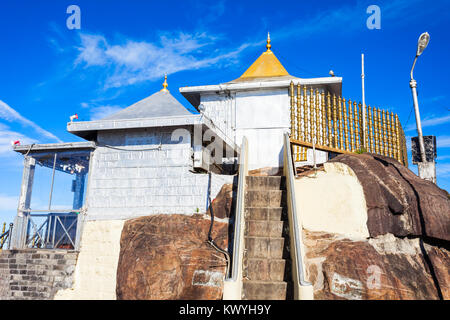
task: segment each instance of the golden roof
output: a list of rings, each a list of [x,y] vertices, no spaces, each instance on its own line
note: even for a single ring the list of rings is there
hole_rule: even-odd
[[[234,81],[247,81],[251,80],[255,78],[278,77],[285,76],[290,76],[286,70],[271,50],[270,38],[270,34],[268,34],[267,43],[266,47],[267,49],[240,77]]]

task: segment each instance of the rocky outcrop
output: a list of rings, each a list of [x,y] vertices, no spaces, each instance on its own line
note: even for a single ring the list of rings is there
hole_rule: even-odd
[[[427,254],[423,254],[418,238],[414,239],[401,239],[390,234],[367,240],[354,241],[335,234],[304,231],[304,237],[307,277],[314,285],[314,299],[384,299],[388,300],[397,299],[439,299],[441,294],[444,299],[450,299],[450,279],[449,272],[450,268],[449,251],[443,248],[425,245]],[[428,255],[433,262],[431,266],[426,260]]]
[[[339,155],[330,162],[345,164],[352,169],[362,187],[367,210],[367,228],[369,232],[369,238],[353,237],[348,234],[336,234],[304,230],[305,259],[307,278],[314,284],[314,299],[450,299],[450,264],[449,253],[450,227],[450,200],[446,191],[439,188],[433,183],[421,179],[393,158],[366,153],[359,155]]]
[[[358,155],[339,155],[330,162],[340,162],[349,166],[355,173],[363,188],[367,207],[368,219],[367,224],[371,238],[388,233],[401,237],[410,236],[421,236],[450,241],[450,201],[445,190],[440,189],[433,183],[420,178],[407,168],[394,159],[374,154],[367,153]]]
[[[233,184],[224,184],[214,200],[213,200],[211,205],[207,212],[210,216],[212,210],[213,215],[218,218],[229,218],[234,209],[234,205],[233,198],[236,191]]]
[[[188,216],[184,215],[157,215],[134,219],[126,221],[122,232],[120,254],[117,272],[117,299],[137,299],[141,300],[154,299],[222,299],[223,281],[226,270],[226,260],[223,254],[217,251],[206,242],[211,222],[209,216],[203,215]],[[215,221],[212,233],[212,237],[220,248],[227,248],[228,238],[228,223]]]

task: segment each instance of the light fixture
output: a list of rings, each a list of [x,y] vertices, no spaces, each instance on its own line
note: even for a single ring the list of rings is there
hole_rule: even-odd
[[[420,56],[428,45],[430,38],[430,34],[429,36],[428,32],[425,32],[421,34],[419,38],[418,43],[417,49],[416,56]]]

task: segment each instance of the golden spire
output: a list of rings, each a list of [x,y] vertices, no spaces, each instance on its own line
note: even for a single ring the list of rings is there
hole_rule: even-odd
[[[267,43],[266,45],[267,51],[263,52],[259,58],[241,75],[241,77],[233,81],[247,81],[258,78],[270,77],[289,76],[288,72],[286,70],[271,50],[271,42],[270,35],[268,32],[267,39]]]
[[[268,31],[267,39],[267,43],[266,45],[267,51],[271,51],[271,43],[270,34]]]
[[[164,88],[159,91],[165,92],[169,92],[168,88],[167,90],[168,85],[167,80],[167,74],[165,74],[163,86],[163,87]]]

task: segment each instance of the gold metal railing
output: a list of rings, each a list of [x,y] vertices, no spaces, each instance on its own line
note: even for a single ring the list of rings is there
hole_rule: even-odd
[[[291,134],[290,139],[294,146],[294,157],[296,161],[306,161],[306,153],[308,148],[312,148],[314,142],[316,149],[339,153],[349,153],[370,152],[395,158],[407,167],[407,153],[405,136],[397,114],[366,105],[366,129],[365,140],[363,136],[363,115],[361,103],[333,95],[328,94],[291,82],[290,87]]]

